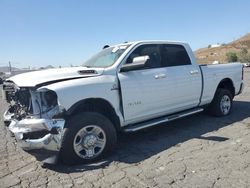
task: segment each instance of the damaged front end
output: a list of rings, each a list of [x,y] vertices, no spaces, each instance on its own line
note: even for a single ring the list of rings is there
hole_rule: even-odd
[[[16,86],[13,82],[5,82],[3,86],[3,91],[4,91],[6,100],[9,104],[9,108],[4,114],[4,121],[6,125],[8,125],[10,131],[14,134],[17,141],[21,148],[29,153],[33,155],[40,161],[47,163],[56,163],[61,146],[62,137],[65,121],[63,117],[64,108],[58,103],[57,96],[55,92],[47,89],[38,89],[30,87],[20,87]]]

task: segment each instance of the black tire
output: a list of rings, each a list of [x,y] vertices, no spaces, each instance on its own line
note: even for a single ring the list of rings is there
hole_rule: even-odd
[[[62,162],[62,163],[70,165],[77,164],[81,164],[93,162],[98,160],[102,158],[109,152],[114,149],[117,141],[117,135],[116,130],[114,126],[109,119],[102,115],[98,113],[92,112],[86,112],[75,115],[68,120],[66,122],[62,140],[62,143],[60,153],[60,158]],[[95,125],[101,128],[104,132],[106,136],[106,143],[103,150],[102,151],[99,155],[93,158],[87,159],[82,158],[78,156],[74,149],[74,140],[79,130],[90,125]]]
[[[218,88],[216,92],[213,100],[209,106],[208,111],[211,115],[218,117],[225,116],[230,114],[232,107],[232,103],[233,105],[232,101],[233,97],[230,91],[226,89]],[[225,114],[225,110],[224,113],[221,107],[221,101],[222,101],[224,96],[228,97],[230,103],[230,107],[228,111],[226,109],[226,113]]]

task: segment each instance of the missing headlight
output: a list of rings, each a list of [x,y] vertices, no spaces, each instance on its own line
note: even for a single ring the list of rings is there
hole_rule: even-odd
[[[57,104],[57,96],[55,92],[50,90],[49,90],[44,93],[44,97],[46,104],[46,106],[50,108],[56,106]]]
[[[41,118],[50,119],[58,119],[59,117],[62,118],[61,112],[62,114],[64,110],[64,109],[60,104],[58,100],[58,97],[55,91],[47,89],[48,88],[40,88],[42,89],[38,89],[36,93],[35,93],[37,97],[38,101],[36,107],[36,109],[39,109],[40,113],[39,113]]]

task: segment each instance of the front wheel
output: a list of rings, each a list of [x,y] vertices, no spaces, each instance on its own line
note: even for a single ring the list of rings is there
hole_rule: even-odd
[[[213,115],[219,117],[228,115],[231,111],[232,107],[232,97],[233,99],[231,92],[226,89],[223,89],[219,88],[216,92],[215,96],[212,102],[209,107],[209,112]]]
[[[117,139],[116,131],[111,121],[102,115],[98,113],[90,112],[85,112],[72,117],[66,123],[66,127],[64,131],[60,155],[61,155],[62,162],[66,164],[70,164],[87,163],[95,161],[103,157],[115,147]]]

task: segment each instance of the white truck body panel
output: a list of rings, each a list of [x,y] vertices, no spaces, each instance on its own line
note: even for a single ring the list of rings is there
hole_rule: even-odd
[[[58,96],[59,103],[67,110],[79,101],[86,99],[95,98],[103,99],[110,103],[115,110],[120,119],[121,126],[131,124],[184,110],[203,105],[209,104],[212,100],[219,82],[225,78],[231,79],[234,84],[235,89],[235,93],[239,93],[241,82],[241,65],[238,63],[201,66],[197,65],[194,55],[188,44],[179,42],[161,41],[141,41],[137,42],[129,43],[130,45],[126,50],[117,60],[112,66],[105,68],[93,68],[79,67],[55,69],[27,73],[15,76],[9,79],[21,87],[34,87],[43,83],[58,80],[58,82],[46,85],[39,89],[47,88],[56,92]],[[136,47],[146,44],[176,44],[181,45],[186,49],[192,64],[183,66],[165,67],[153,69],[149,69],[120,73],[120,69],[126,59]],[[85,70],[95,70],[97,74],[89,74],[83,75],[78,73]],[[120,86],[120,92],[116,89]],[[202,74],[204,80],[202,81]]]
[[[212,100],[213,98],[218,85],[224,79],[228,78],[233,81],[232,82],[234,86],[235,90],[235,94],[238,94],[240,91],[241,83],[243,82],[241,77],[242,73],[242,65],[239,63],[231,63],[227,64],[209,65],[204,66],[200,66],[202,70],[204,79],[204,88],[201,102],[200,106],[201,105],[209,104]]]
[[[82,74],[78,72],[80,71],[93,70],[93,68],[79,67],[70,67],[66,68],[58,68],[31,72],[20,74],[7,79],[12,81],[17,85],[21,87],[34,87],[40,84],[42,84],[48,82],[59,80],[65,80],[75,78],[80,78],[94,76],[100,75],[102,74],[104,69],[102,68],[95,68],[96,74]]]
[[[167,67],[152,69],[146,69],[144,70],[127,72],[117,74],[121,83],[122,98],[124,111],[125,125],[147,120],[167,114],[169,114],[191,108],[199,104],[199,98],[201,94],[201,89],[202,85],[201,80],[201,73],[193,75],[190,74],[190,71],[200,71],[198,66],[195,62],[195,58],[188,44],[177,42],[155,41],[145,41],[136,43],[130,47],[130,51],[127,56],[131,54],[133,50],[131,49],[147,44],[182,44],[188,53],[193,65],[172,67]],[[116,65],[119,69],[124,62]]]
[[[73,105],[82,100],[87,99],[103,99],[110,103],[111,106],[115,109],[116,113],[120,119],[120,120],[123,125],[123,117],[121,113],[121,108],[120,104],[119,91],[117,90],[118,86],[117,84],[118,82],[116,77],[111,75],[102,75],[100,76],[93,77],[71,80],[65,81],[52,84],[41,88],[42,89],[46,88],[47,89],[52,90],[56,92],[58,97],[58,100],[60,103],[65,109],[65,110],[69,110]]]
[[[196,75],[192,77],[189,72],[189,71],[193,69],[193,65],[188,66],[171,67],[156,69],[148,69],[144,70],[127,72],[118,74],[121,85],[122,97],[124,111],[124,115],[126,124],[129,124],[150,119],[161,116],[165,114],[169,114],[191,108],[199,104],[199,99],[201,92],[201,81],[200,77]],[[158,76],[164,76],[161,78],[155,78]]]

